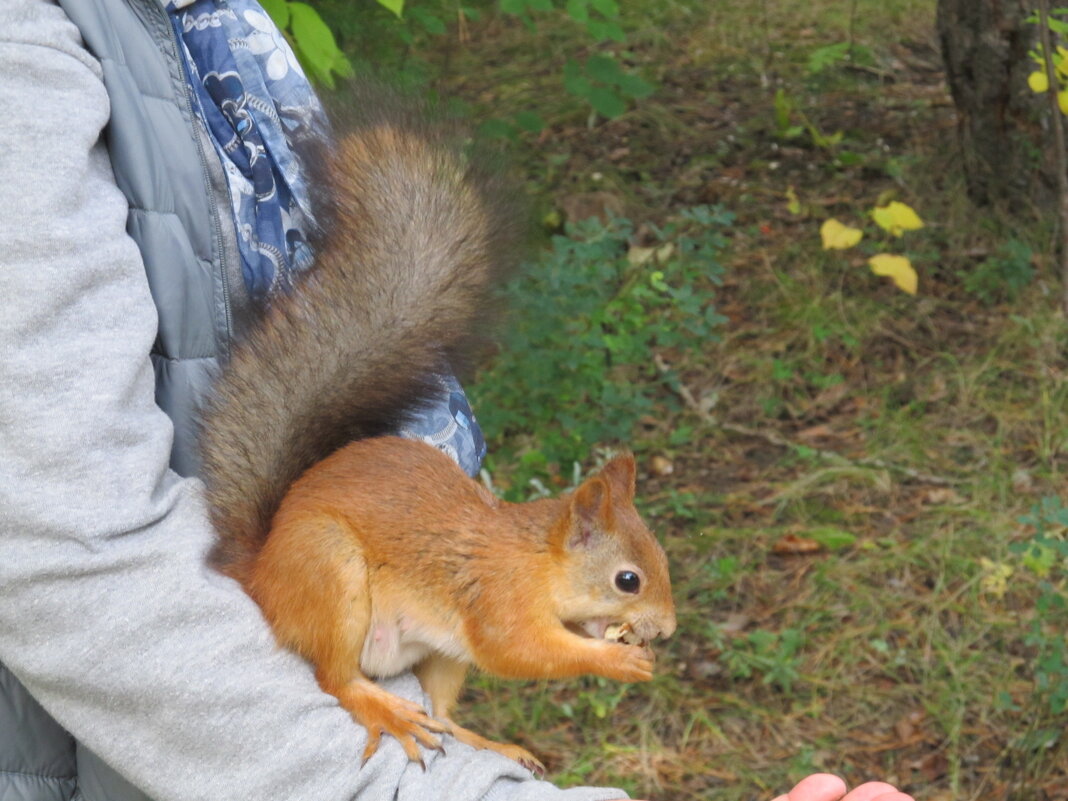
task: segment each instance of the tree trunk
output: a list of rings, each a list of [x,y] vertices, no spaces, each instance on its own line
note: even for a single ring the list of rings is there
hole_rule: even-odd
[[[968,193],[976,203],[1013,207],[1050,201],[1055,183],[1048,140],[1042,126],[1044,103],[1026,85],[1027,74],[1039,68],[1027,55],[1037,39],[1037,25],[1024,21],[1034,10],[1026,0],[938,0],[937,25],[948,83],[958,115],[958,133]]]

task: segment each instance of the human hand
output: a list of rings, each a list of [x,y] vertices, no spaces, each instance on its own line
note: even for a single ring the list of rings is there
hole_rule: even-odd
[[[813,774],[801,780],[789,793],[777,797],[772,801],[913,801],[912,797],[899,791],[891,785],[884,782],[867,782],[848,792],[847,787],[843,780],[830,774]]]
[[[773,801],[914,801],[910,796],[901,792],[891,785],[884,782],[867,782],[848,792],[845,782],[837,776],[826,774],[813,774],[801,780],[789,793],[777,797]]]

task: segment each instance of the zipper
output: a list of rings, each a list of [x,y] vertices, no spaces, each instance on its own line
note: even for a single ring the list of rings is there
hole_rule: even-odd
[[[218,255],[224,314],[225,338],[221,345],[223,363],[230,358],[231,344],[234,333],[228,259],[218,204],[214,201],[210,167],[205,152],[186,66],[174,25],[159,0],[150,0],[140,5],[152,6],[157,25],[165,27],[171,55],[180,73],[181,94],[188,120],[194,127],[193,133],[209,200],[214,250]]]

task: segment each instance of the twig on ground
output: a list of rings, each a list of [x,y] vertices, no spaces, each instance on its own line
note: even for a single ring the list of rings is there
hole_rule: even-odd
[[[889,463],[882,459],[872,458],[851,459],[833,451],[803,446],[772,430],[766,429],[758,429],[718,419],[707,410],[688,387],[680,380],[673,388],[687,407],[709,426],[731,433],[747,437],[761,439],[775,446],[794,451],[803,450],[825,460],[846,466],[874,468],[900,474],[916,482],[942,486],[951,486],[961,483],[956,480],[927,473],[908,467]],[[659,373],[664,374],[670,371],[670,367],[659,354],[654,354],[654,363]]]

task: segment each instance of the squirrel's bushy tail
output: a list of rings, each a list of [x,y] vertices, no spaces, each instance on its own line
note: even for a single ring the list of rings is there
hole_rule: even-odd
[[[313,464],[351,440],[389,433],[441,388],[436,377],[444,370],[462,372],[481,348],[500,275],[514,264],[520,245],[514,197],[495,171],[468,153],[463,135],[447,122],[430,123],[396,103],[360,97],[358,127],[331,147],[314,148],[306,157],[322,195],[316,211],[320,224],[314,267],[296,281],[292,291],[273,299],[263,318],[235,349],[202,416],[201,453],[211,512],[220,540],[213,558],[217,568],[240,580],[263,543],[272,517],[289,485]]]

